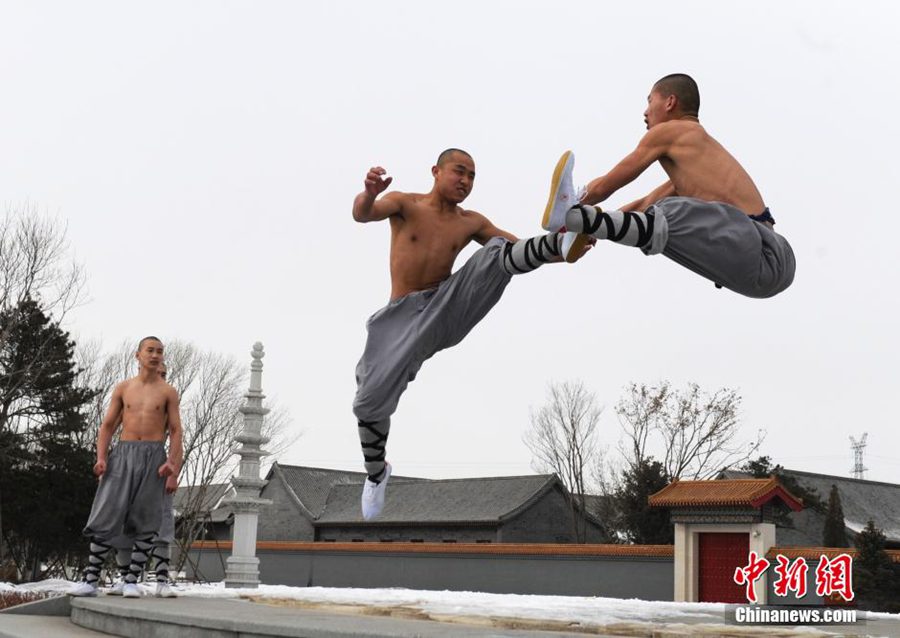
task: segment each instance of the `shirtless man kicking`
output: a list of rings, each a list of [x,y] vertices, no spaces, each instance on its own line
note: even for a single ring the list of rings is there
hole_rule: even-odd
[[[131,561],[122,594],[128,597],[140,597],[140,591],[136,583],[151,550],[154,537],[160,529],[166,478],[180,471],[183,455],[182,432],[177,391],[160,377],[159,370],[163,360],[163,345],[157,337],[146,337],[140,341],[136,355],[139,365],[138,375],[119,384],[113,390],[109,409],[98,431],[97,459],[93,472],[101,479],[84,533],[90,539],[90,554],[83,581],[74,585],[68,593],[75,596],[96,596],[101,568],[112,547],[112,540],[123,533],[135,538]],[[119,443],[109,452],[111,440],[120,422],[122,427]],[[168,457],[164,445],[168,429],[170,440]]]
[[[652,87],[644,117],[648,131],[635,149],[605,175],[591,181],[581,194],[576,192],[572,182],[573,154],[567,151],[556,166],[542,224],[546,230],[577,232],[579,238],[563,247],[566,260],[575,259],[591,237],[638,247],[647,255],[661,253],[716,284],[748,297],[763,298],[774,296],[789,287],[794,278],[795,258],[789,243],[772,229],[775,222],[754,182],[740,164],[698,123],[699,93],[695,80],[684,74],[672,74],[661,79]],[[616,210],[605,212],[595,206],[629,183],[657,160],[670,179],[645,197]]]
[[[460,207],[473,188],[476,167],[470,154],[457,148],[442,152],[432,170],[434,185],[428,194],[393,192],[376,199],[393,181],[382,167],[372,167],[365,177],[365,190],[353,200],[353,218],[360,223],[389,220],[391,228],[390,268],[392,287],[390,302],[368,319],[366,347],[356,369],[358,389],[353,406],[368,476],[362,494],[362,514],[367,521],[381,513],[391,466],[385,460],[385,446],[392,416],[408,383],[414,379],[425,359],[460,342],[499,300],[512,275],[531,271],[548,262],[561,261],[562,234],[553,233],[522,241],[493,225],[484,215]],[[473,239],[483,246],[455,274],[450,271],[459,252]]]

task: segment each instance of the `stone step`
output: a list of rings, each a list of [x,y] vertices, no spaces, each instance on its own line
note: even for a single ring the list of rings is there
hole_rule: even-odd
[[[72,599],[72,621],[82,627],[116,636],[131,638],[233,638],[245,637],[264,638],[406,638],[413,636],[428,638],[471,638],[487,636],[545,638],[584,638],[582,633],[518,630],[479,625],[472,625],[344,613],[332,613],[311,609],[260,604],[236,599],[217,599],[182,597],[175,599],[125,599],[102,596],[95,598]]]
[[[1,614],[0,619],[0,638],[109,638],[109,634],[103,633],[78,626],[72,623],[68,617],[60,616],[27,615],[19,614]]]

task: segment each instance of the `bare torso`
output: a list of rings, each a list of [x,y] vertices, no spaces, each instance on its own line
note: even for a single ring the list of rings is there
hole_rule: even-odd
[[[479,213],[465,210],[458,206],[451,208],[442,208],[434,203],[431,195],[407,193],[403,195],[402,212],[390,217],[391,236],[390,268],[392,285],[391,300],[396,299],[414,292],[434,288],[450,276],[454,262],[459,253],[472,239],[482,242],[486,238],[481,236],[489,222]]]
[[[677,195],[730,204],[749,215],[757,215],[763,212],[765,205],[762,197],[752,179],[736,159],[697,122],[689,120],[674,120],[657,125],[651,132],[660,134],[669,146],[659,161],[674,186]]]
[[[166,428],[169,394],[171,387],[159,378],[146,381],[136,377],[123,382],[121,411],[122,427],[120,441],[165,441],[167,434]]]

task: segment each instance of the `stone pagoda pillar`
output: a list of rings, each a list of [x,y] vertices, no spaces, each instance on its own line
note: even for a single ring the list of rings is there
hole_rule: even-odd
[[[234,451],[240,455],[239,473],[231,479],[236,494],[224,501],[232,508],[234,515],[232,555],[226,561],[225,586],[231,588],[256,588],[259,584],[259,560],[256,556],[256,544],[259,507],[272,502],[259,498],[260,492],[267,482],[260,478],[260,458],[268,454],[259,447],[270,439],[261,435],[264,416],[270,411],[262,406],[263,397],[261,380],[264,352],[262,343],[256,342],[253,347],[249,390],[245,396],[247,402],[239,409],[243,416],[244,424],[242,432],[233,439],[242,446]]]

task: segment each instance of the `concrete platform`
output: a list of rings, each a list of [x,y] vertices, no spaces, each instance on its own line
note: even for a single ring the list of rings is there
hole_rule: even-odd
[[[34,615],[70,617],[71,613],[70,597],[61,595],[17,605],[0,610],[0,614]]]
[[[72,599],[72,622],[84,628],[130,638],[380,638],[410,638],[416,636],[425,638],[478,637],[584,638],[583,633],[499,629],[490,626],[470,625],[367,615],[330,613],[323,611],[265,605],[236,599],[209,599],[184,597],[175,599],[125,599],[101,596],[97,598]]]
[[[422,619],[418,610],[330,606],[312,608],[263,604],[244,600],[200,597],[123,599],[117,597],[102,596],[95,598],[66,599],[23,605],[0,613],[0,638],[101,638],[106,635],[133,638],[405,638],[416,636],[425,638],[476,637],[584,638],[585,634],[600,636],[586,628],[551,622],[540,624],[525,620],[503,619],[497,622],[484,618],[445,616]],[[852,627],[819,626],[793,629],[782,627],[725,626],[702,616],[690,617],[678,614],[650,623],[624,623],[596,629],[620,636],[666,638],[683,638],[701,636],[812,638],[824,636],[900,636],[900,622],[892,619],[872,619]],[[71,604],[71,618],[48,615],[62,612]]]
[[[109,638],[110,635],[80,627],[72,623],[68,617],[15,614],[0,615],[0,638]]]

